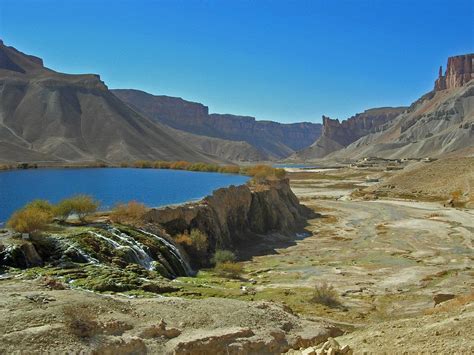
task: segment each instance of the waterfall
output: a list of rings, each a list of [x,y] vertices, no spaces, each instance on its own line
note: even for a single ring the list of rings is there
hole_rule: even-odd
[[[144,246],[136,241],[131,237],[121,232],[117,228],[112,228],[107,230],[115,237],[120,240],[120,243],[97,232],[89,231],[89,233],[100,239],[104,240],[107,243],[112,247],[116,249],[125,249],[130,250],[133,256],[134,261],[139,265],[148,270],[153,270],[153,260],[149,254],[144,250]]]
[[[107,230],[113,235],[129,246],[135,255],[138,262],[141,266],[149,270],[153,270],[153,261],[154,261],[147,251],[148,248],[136,240],[132,237],[121,231],[113,227]]]
[[[177,247],[164,238],[154,234],[141,229],[139,229],[140,232],[144,234],[152,237],[156,239],[168,249],[168,250],[175,258],[180,264],[183,270],[185,271],[186,275],[190,275],[194,274],[194,272],[191,268],[186,260],[181,254],[181,253]]]
[[[96,264],[100,262],[96,259],[92,257],[81,249],[76,243],[73,243],[69,240],[65,238],[61,238],[60,236],[52,234],[51,236],[58,240],[61,245],[61,243],[67,246],[67,249],[63,251],[66,253],[68,252],[68,250],[72,250],[78,254],[85,260],[89,263]]]

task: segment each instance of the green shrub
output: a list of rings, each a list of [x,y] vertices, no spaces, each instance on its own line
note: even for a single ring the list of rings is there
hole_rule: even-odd
[[[84,223],[86,217],[91,214],[97,211],[99,206],[99,202],[95,200],[91,197],[87,195],[77,195],[65,200],[71,204],[73,213],[77,214],[78,218]]]
[[[215,269],[216,273],[220,275],[220,276],[232,278],[239,278],[241,275],[243,268],[241,264],[229,261],[225,262],[221,262],[217,264],[216,263]]]
[[[209,243],[208,240],[208,236],[204,233],[197,229],[192,229],[190,233],[186,231],[183,233],[178,235],[174,237],[175,242],[183,246],[189,254],[200,258],[207,255],[207,251]]]
[[[190,234],[191,244],[194,248],[199,254],[204,254],[207,252],[208,246],[208,236],[204,233],[197,229],[192,229]]]
[[[216,251],[212,259],[212,262],[216,265],[220,263],[233,262],[237,259],[235,255],[232,251],[228,250],[216,250]]]
[[[325,282],[321,282],[323,283],[316,284],[311,302],[321,304],[330,307],[334,308],[336,307],[340,307],[341,305],[338,294],[334,288],[330,285]]]

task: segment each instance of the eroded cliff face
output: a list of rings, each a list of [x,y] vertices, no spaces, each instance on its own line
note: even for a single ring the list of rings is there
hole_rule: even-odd
[[[442,70],[442,66],[440,66],[439,71],[438,78],[435,82],[435,91],[447,90],[460,87],[464,85],[474,78],[474,54],[467,54],[463,55],[455,56],[448,58],[447,68],[444,76]]]
[[[191,102],[178,98],[163,96],[157,96],[138,90],[121,89],[112,91],[116,96],[146,116],[175,129],[201,136],[222,139],[233,142],[244,142],[260,152],[260,158],[270,159],[287,157],[296,151],[312,144],[321,132],[321,124],[305,122],[286,124],[270,121],[261,121],[249,116],[242,116],[227,114],[209,114],[208,107],[199,103]],[[251,155],[248,160],[253,160]]]
[[[210,254],[217,249],[235,249],[238,245],[250,240],[259,234],[266,234],[274,232],[285,234],[293,233],[304,225],[306,218],[311,211],[301,204],[290,188],[288,179],[269,181],[252,187],[247,185],[233,186],[216,190],[212,195],[207,197],[200,202],[171,207],[150,210],[144,218],[146,222],[162,226],[169,235],[176,235],[196,228],[208,234],[210,245]]]
[[[321,136],[309,147],[298,152],[293,158],[298,159],[310,159],[321,158],[333,152],[343,148],[354,142],[365,135],[381,131],[388,127],[388,123],[396,117],[406,109],[405,107],[383,107],[366,110],[362,113],[359,113],[341,122],[337,119],[332,119],[323,115],[323,128]]]

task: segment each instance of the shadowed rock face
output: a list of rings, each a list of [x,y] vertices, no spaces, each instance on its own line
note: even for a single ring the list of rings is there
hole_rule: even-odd
[[[447,67],[445,75],[442,74],[442,67],[440,66],[438,78],[435,82],[434,90],[437,91],[456,88],[467,84],[470,80],[474,78],[474,54],[467,54],[463,55],[449,57],[448,60]]]
[[[258,121],[253,117],[224,114],[209,114],[208,107],[201,104],[187,101],[179,98],[164,96],[155,96],[142,91],[125,89],[123,90],[112,90],[119,98],[147,116],[176,129],[198,135],[234,141],[245,142],[259,151],[265,158],[280,158],[287,157],[295,151],[310,145],[321,134],[321,125],[307,122],[288,124],[283,124],[271,121]]]
[[[215,162],[220,160],[207,155],[172,136],[163,126],[144,117],[125,104],[109,91],[98,75],[71,75],[58,73],[44,67],[41,59],[20,52],[14,48],[0,44],[0,162],[31,161],[101,161],[111,162],[130,161],[141,159],[154,160],[178,160]]]
[[[196,228],[206,233],[209,237],[212,251],[216,248],[234,248],[242,242],[250,240],[257,234],[265,234],[273,232],[286,233],[294,232],[303,225],[309,213],[308,209],[300,203],[290,188],[288,179],[267,182],[251,188],[247,185],[235,186],[216,190],[212,195],[207,197],[199,203],[192,203],[180,206],[152,209],[144,218],[146,222],[161,225],[171,236]]]

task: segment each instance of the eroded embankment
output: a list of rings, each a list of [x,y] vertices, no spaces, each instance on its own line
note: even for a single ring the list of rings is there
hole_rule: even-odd
[[[218,189],[210,196],[197,203],[192,203],[184,205],[150,210],[144,217],[145,221],[152,224],[157,224],[163,227],[169,235],[176,235],[196,228],[205,233],[209,239],[209,252],[211,253],[218,248],[234,249],[243,243],[251,241],[256,235],[277,232],[285,234],[293,233],[303,226],[308,216],[312,213],[310,209],[302,205],[290,188],[288,179],[267,181],[254,186],[244,185]]]

